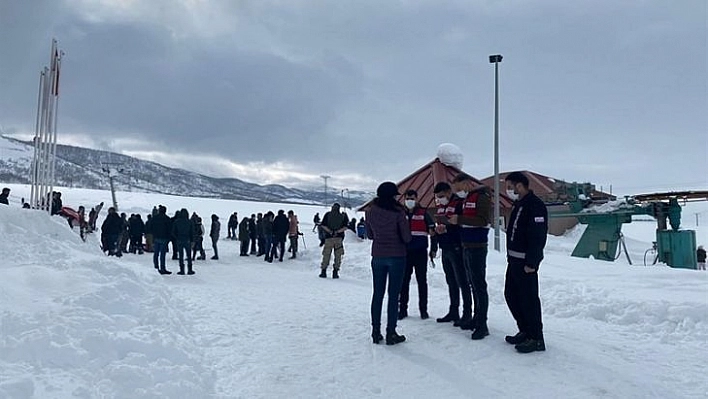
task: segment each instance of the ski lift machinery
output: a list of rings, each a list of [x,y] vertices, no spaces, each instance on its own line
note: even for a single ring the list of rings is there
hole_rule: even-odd
[[[549,218],[576,217],[581,224],[588,225],[572,253],[574,257],[601,259],[607,261],[615,261],[625,252],[629,264],[633,264],[628,254],[621,229],[623,223],[631,223],[633,215],[649,215],[657,220],[656,240],[652,249],[646,250],[656,252],[652,263],[660,262],[676,268],[696,268],[696,235],[694,230],[681,230],[681,204],[694,201],[708,201],[708,191],[683,191],[637,195],[625,198],[625,201],[615,205],[609,203],[599,206],[588,206],[588,201],[579,200],[568,203],[572,213],[550,213]]]

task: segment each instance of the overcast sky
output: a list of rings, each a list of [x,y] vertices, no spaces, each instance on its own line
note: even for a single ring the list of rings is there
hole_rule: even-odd
[[[50,39],[55,36],[66,53],[62,66],[59,120],[59,142],[111,150],[218,176],[232,176],[259,183],[294,185],[321,185],[320,174],[330,174],[332,186],[373,190],[381,180],[399,180],[435,157],[438,144],[452,142],[464,150],[466,171],[481,179],[493,173],[494,70],[487,55],[500,53],[500,123],[502,171],[527,169],[561,179],[592,182],[621,195],[682,188],[708,188],[707,13],[705,0],[656,1],[576,0],[401,1],[127,0],[0,0],[0,130],[25,139],[33,134],[39,69],[49,61]]]

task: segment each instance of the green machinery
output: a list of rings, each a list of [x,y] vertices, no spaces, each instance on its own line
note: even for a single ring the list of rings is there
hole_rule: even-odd
[[[587,201],[578,201],[570,203],[571,213],[551,213],[549,217],[576,217],[581,224],[586,224],[587,228],[573,251],[572,256],[586,258],[590,257],[613,262],[624,252],[630,264],[632,263],[626,248],[621,230],[623,223],[631,223],[633,215],[649,215],[657,220],[656,240],[653,250],[657,253],[654,262],[658,261],[677,268],[696,268],[696,238],[694,230],[680,230],[681,208],[679,201],[702,200],[708,199],[708,191],[651,194],[629,197],[623,202],[614,204],[610,203],[584,208],[588,205]]]

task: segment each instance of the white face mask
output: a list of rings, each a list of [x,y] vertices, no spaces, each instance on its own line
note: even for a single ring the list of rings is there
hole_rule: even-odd
[[[444,206],[448,204],[449,202],[448,198],[444,197],[436,197],[435,200],[437,205]]]
[[[457,192],[456,191],[456,195],[460,198],[465,199],[467,197],[468,193],[467,191],[462,190]]]
[[[406,201],[405,199],[405,204],[407,208],[412,209],[415,207],[416,203],[416,201],[411,199],[407,199]]]
[[[519,194],[518,194],[512,189],[507,189],[506,192],[507,196],[514,200],[518,200],[519,198]]]

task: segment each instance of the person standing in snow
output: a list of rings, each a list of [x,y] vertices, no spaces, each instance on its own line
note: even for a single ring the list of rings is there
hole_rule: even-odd
[[[205,251],[203,245],[203,241],[205,230],[202,221],[201,217],[197,216],[197,217],[193,219],[194,233],[193,241],[192,260],[205,260],[206,256]],[[197,253],[200,254],[199,258],[195,258]]]
[[[158,213],[157,207],[155,208],[153,213],[147,215],[147,219],[145,223],[145,252],[153,252],[153,239],[154,239],[152,231],[152,217]]]
[[[166,269],[165,260],[169,242],[171,239],[172,220],[166,215],[167,210],[165,206],[159,205],[157,214],[151,219],[151,228],[153,236],[153,261],[154,267],[158,270],[160,274],[168,275],[173,273],[167,270]]]
[[[316,213],[314,217],[313,218],[313,230],[311,231],[315,232],[318,228],[320,225],[320,218],[319,213]]]
[[[373,280],[373,294],[371,304],[372,339],[374,344],[380,343],[384,338],[381,332],[381,316],[384,296],[386,292],[386,284],[388,279],[388,295],[386,341],[386,345],[394,345],[406,341],[405,336],[399,335],[396,331],[398,316],[398,300],[405,270],[406,245],[411,241],[411,232],[405,211],[395,198],[399,195],[397,185],[392,182],[383,182],[377,189],[377,195],[370,209],[366,211],[365,223],[368,238],[373,240],[371,248],[372,259],[371,264]]]
[[[261,256],[265,254],[265,238],[263,230],[263,214],[258,212],[256,220],[257,244],[257,256]]]
[[[702,245],[699,245],[697,249],[697,270],[706,270],[706,251]]]
[[[189,218],[188,210],[183,208],[179,212],[179,216],[173,223],[172,230],[172,234],[177,244],[178,256],[180,271],[176,274],[185,275],[184,262],[184,258],[186,254],[188,270],[187,274],[191,275],[195,273],[192,268],[191,247],[194,234],[194,225]]]
[[[272,211],[268,211],[264,216],[263,221],[263,233],[265,245],[264,250],[265,258],[264,256],[264,261],[272,263],[273,261],[272,253],[273,241],[273,225],[274,215]]]
[[[229,218],[227,222],[227,239],[236,239],[237,235],[238,220],[238,216],[236,212],[234,212]]]
[[[473,329],[471,338],[478,341],[489,335],[487,323],[488,305],[488,292],[486,278],[486,264],[488,240],[488,236],[492,215],[491,199],[488,188],[484,186],[474,187],[472,176],[460,172],[453,181],[453,185],[458,197],[462,199],[463,204],[460,213],[449,217],[449,223],[459,225],[461,242],[463,250],[463,260],[472,288],[474,313],[472,323],[468,326],[460,325],[461,329]]]
[[[274,256],[278,256],[280,262],[284,261],[283,260],[285,249],[285,242],[288,235],[290,225],[288,218],[285,214],[284,210],[279,210],[278,213],[273,222],[273,246],[271,256],[271,260]]]
[[[255,214],[251,214],[251,218],[248,222],[248,227],[250,242],[251,240],[250,253],[252,255],[256,255],[257,253],[256,242],[257,244],[257,236],[258,234],[256,226],[256,219]]]
[[[437,209],[435,217],[437,223],[436,228],[436,235],[438,244],[442,253],[442,263],[448,289],[450,305],[448,314],[435,320],[439,323],[453,322],[456,327],[461,324],[470,325],[472,318],[472,299],[469,281],[463,262],[462,250],[459,233],[459,226],[449,224],[448,218],[460,212],[462,204],[461,200],[453,193],[450,185],[445,182],[439,182],[434,188],[434,192]],[[460,295],[462,299],[462,319],[459,313]]]
[[[102,241],[104,245],[103,250],[108,252],[109,256],[114,255],[118,257],[122,256],[120,245],[121,234],[122,234],[124,227],[123,221],[114,208],[108,208],[108,214],[101,227],[102,233]]]
[[[2,189],[2,193],[0,195],[0,204],[10,205],[9,204],[9,197],[11,190],[8,188],[6,187]]]
[[[249,249],[250,239],[249,224],[250,218],[244,217],[241,222],[239,226],[238,233],[238,238],[240,242],[240,256],[249,256]]]
[[[515,336],[505,336],[506,342],[515,345],[516,350],[521,353],[528,353],[536,351],[545,351],[545,344],[542,331],[542,319],[538,280],[538,272],[547,238],[548,226],[548,216],[546,204],[529,189],[529,179],[522,172],[512,172],[506,178],[507,195],[515,200],[507,227],[507,258],[508,262],[504,292],[507,304],[516,322],[519,330]]]
[[[291,254],[290,259],[294,259],[297,257],[299,234],[298,219],[292,210],[288,210],[288,219],[289,225],[288,236],[290,243],[290,248]]]
[[[319,277],[323,278],[327,277],[326,272],[330,262],[332,252],[334,252],[333,272],[332,279],[338,279],[342,256],[344,255],[344,247],[343,242],[349,221],[347,216],[340,212],[340,204],[334,203],[330,211],[324,215],[320,227],[323,231],[325,236],[325,241],[322,253],[321,272]]]
[[[215,214],[211,214],[211,222],[212,220],[210,231],[210,236],[212,243],[212,247],[214,251],[214,256],[211,257],[211,260],[219,260],[217,244],[220,234],[220,226],[219,217]]]
[[[398,318],[402,319],[408,316],[408,306],[410,290],[410,283],[413,273],[415,272],[418,290],[419,308],[421,320],[429,319],[429,315],[427,311],[428,301],[427,269],[428,263],[428,248],[429,236],[434,235],[435,224],[433,218],[428,214],[426,209],[419,206],[417,199],[418,195],[416,190],[410,189],[405,192],[405,200],[406,216],[409,222],[412,238],[407,246],[406,263],[406,268],[400,294]],[[434,240],[433,246],[436,251],[436,245]]]

